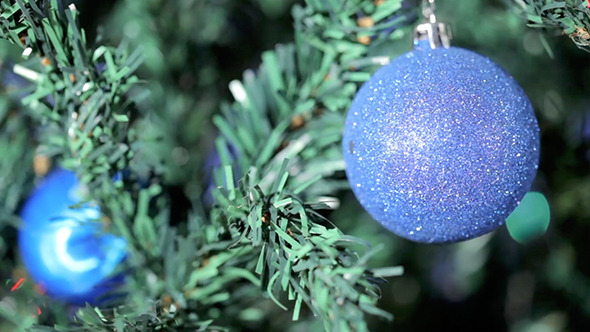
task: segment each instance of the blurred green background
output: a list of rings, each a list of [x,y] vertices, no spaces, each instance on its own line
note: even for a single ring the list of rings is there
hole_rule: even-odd
[[[365,214],[350,191],[342,193],[340,207],[329,216],[343,231],[384,247],[372,264],[376,266],[404,265],[405,274],[383,285],[380,306],[395,315],[393,323],[376,319],[370,323],[375,331],[395,328],[400,331],[582,331],[590,329],[590,101],[588,94],[590,78],[589,55],[575,46],[569,39],[554,32],[529,29],[509,0],[438,0],[439,18],[452,24],[454,32],[454,45],[473,50],[493,59],[517,79],[533,102],[542,132],[541,164],[533,190],[542,194],[550,205],[550,224],[543,235],[546,224],[523,231],[522,237],[510,235],[506,226],[486,236],[454,245],[437,246],[413,243],[393,235]],[[258,67],[261,53],[277,44],[293,41],[293,24],[289,10],[296,0],[140,0],[75,1],[82,14],[82,24],[92,39],[98,35],[115,43],[125,38],[144,47],[147,60],[139,75],[152,79],[149,83],[159,108],[166,111],[167,126],[174,139],[187,148],[190,163],[169,176],[171,180],[200,166],[212,145],[215,132],[209,120],[223,100],[231,100],[227,83],[241,77],[244,70]],[[278,313],[276,321],[268,323],[265,329],[284,330],[290,315]],[[411,40],[407,38],[391,45],[393,56],[411,50]],[[289,329],[295,331],[315,330],[319,325],[302,322],[293,324]],[[542,200],[528,209],[537,213],[543,208]],[[0,52],[3,58],[12,48],[2,45]],[[212,141],[196,140],[204,131]],[[406,6],[416,6],[420,1],[405,1]],[[533,213],[522,212],[521,219]]]

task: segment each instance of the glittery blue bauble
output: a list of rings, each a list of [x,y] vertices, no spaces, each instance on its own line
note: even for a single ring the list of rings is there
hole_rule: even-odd
[[[383,225],[398,235],[414,241],[432,243],[456,242],[485,234],[500,226],[530,188],[538,167],[539,151],[539,128],[530,101],[515,80],[489,59],[470,51],[456,47],[431,49],[419,44],[416,49],[400,57],[377,71],[371,79],[363,85],[355,98],[347,116],[343,140],[343,150],[348,179],[356,196],[368,212]]]
[[[113,280],[110,276],[118,264],[124,259],[126,243],[124,239],[102,232],[101,225],[97,220],[101,217],[98,206],[87,204],[73,207],[81,202],[81,188],[73,172],[59,169],[49,174],[34,191],[25,203],[21,212],[23,223],[19,233],[19,248],[24,264],[34,280],[42,286],[50,296],[76,304],[100,302],[100,296],[113,287]]]

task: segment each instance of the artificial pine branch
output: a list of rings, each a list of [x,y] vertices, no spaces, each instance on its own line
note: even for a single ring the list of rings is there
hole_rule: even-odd
[[[19,102],[20,96],[28,90],[27,84],[11,72],[11,65],[7,63],[0,63],[0,75],[2,79],[0,101],[0,125],[2,129],[0,133],[0,156],[6,160],[11,160],[15,162],[4,162],[0,164],[0,173],[12,175],[4,178],[0,182],[0,232],[8,220],[14,226],[16,222],[13,212],[19,204],[19,198],[27,188],[26,184],[32,176],[31,164],[33,159],[34,141],[27,131],[30,121],[23,115],[22,108]],[[3,244],[0,242],[0,254],[3,250]]]
[[[319,215],[326,205],[319,203],[323,195],[333,195],[348,185],[342,177],[343,165],[339,143],[344,113],[358,87],[384,59],[376,47],[406,34],[399,28],[410,23],[413,12],[401,7],[401,1],[373,2],[350,0],[339,5],[309,0],[305,8],[295,8],[296,42],[265,53],[262,68],[256,73],[247,71],[243,82],[234,81],[230,87],[237,101],[213,120],[225,138],[217,141],[222,166],[214,178],[219,187],[214,194],[216,202],[208,221],[198,210],[185,222],[187,233],[169,225],[169,202],[157,181],[143,189],[110,179],[113,172],[135,168],[130,162],[143,145],[129,119],[136,114],[133,105],[137,102],[129,93],[138,81],[132,73],[139,65],[141,55],[105,46],[89,47],[82,31],[76,28],[76,10],[58,11],[57,2],[19,0],[15,3],[5,0],[2,4],[2,36],[23,47],[25,54],[38,54],[41,63],[21,70],[38,85],[36,92],[24,99],[34,119],[51,124],[41,141],[51,143],[45,151],[62,157],[64,164],[76,170],[83,181],[91,184],[92,194],[118,232],[128,238],[130,255],[126,265],[133,267],[126,287],[127,301],[115,307],[101,309],[88,307],[79,310],[76,322],[80,328],[98,330],[130,330],[140,328],[179,330],[187,328],[215,329],[219,310],[224,312],[243,300],[232,295],[238,291],[250,294],[261,287],[279,306],[283,306],[280,293],[294,301],[293,318],[298,319],[303,302],[322,319],[326,330],[367,330],[366,313],[391,317],[376,307],[379,294],[376,284],[385,276],[399,275],[400,268],[369,270],[366,263],[374,251],[360,240],[345,235]],[[237,151],[237,157],[231,157],[228,146]]]
[[[529,21],[528,26],[536,28],[559,30],[562,34],[569,36],[576,45],[581,49],[590,52],[590,8],[588,8],[588,1],[570,0],[563,1],[543,0],[515,0],[515,4],[521,13],[521,15]]]
[[[39,137],[30,135],[29,140],[38,139],[41,143],[39,154],[61,158],[61,164],[76,171],[81,180],[89,184],[92,198],[99,202],[108,217],[105,221],[115,225],[116,232],[125,236],[128,240],[130,251],[138,253],[134,257],[152,257],[159,254],[155,228],[169,221],[164,219],[166,209],[162,205],[161,188],[156,184],[138,190],[136,186],[126,186],[123,179],[113,181],[113,175],[132,168],[131,161],[143,146],[136,141],[136,129],[128,125],[136,113],[133,106],[141,95],[131,89],[137,87],[138,78],[132,75],[143,59],[140,50],[129,53],[123,44],[119,49],[99,44],[93,47],[87,42],[84,31],[78,28],[77,22],[78,14],[74,6],[61,10],[57,1],[6,0],[0,3],[0,36],[22,48],[26,62],[14,66],[14,72],[32,81],[36,89],[22,99],[22,116],[33,120],[29,127],[38,127],[34,131]],[[55,311],[56,322],[63,322],[57,306],[51,306],[48,311]],[[94,326],[93,321],[81,318],[78,323],[85,326]],[[141,317],[143,308],[131,312],[131,317]],[[152,206],[158,207],[159,211],[152,215],[148,210]],[[78,317],[93,317],[82,311]],[[34,148],[30,147],[26,151],[33,152]],[[20,166],[21,171],[30,168]],[[31,132],[28,128],[20,133]]]
[[[19,219],[14,213],[19,204],[19,198],[30,189],[30,183],[33,176],[33,170],[30,166],[33,162],[33,155],[35,143],[28,131],[30,121],[23,115],[22,107],[18,101],[23,91],[28,91],[27,84],[11,73],[10,63],[0,63],[0,129],[0,156],[4,159],[0,163],[0,172],[7,175],[0,178],[0,280],[9,280],[13,277],[12,273],[11,254],[12,240],[15,226],[18,225]],[[1,302],[8,294],[9,290],[0,288],[0,330],[4,330],[2,321],[5,316],[10,324],[18,327],[27,326],[33,323],[34,319],[26,313],[31,309],[26,303],[14,303],[14,311],[29,316],[25,319],[6,312]]]
[[[334,175],[343,170],[339,143],[344,114],[359,84],[369,77],[371,71],[383,58],[368,55],[373,51],[370,45],[392,37],[391,31],[408,20],[408,12],[401,11],[401,2],[389,2],[380,6],[366,1],[348,1],[338,4],[308,0],[306,8],[295,7],[296,44],[281,46],[263,55],[263,64],[258,73],[246,72],[243,82],[233,81],[230,87],[237,101],[213,120],[229,143],[220,140],[218,147],[223,166],[217,174],[217,183],[225,189],[215,194],[220,223],[234,226],[239,239],[248,246],[261,247],[256,271],[261,277],[263,286],[279,306],[284,307],[275,296],[282,291],[295,301],[294,319],[298,318],[301,303],[305,303],[323,320],[326,331],[367,330],[364,312],[391,317],[375,307],[378,295],[373,272],[365,268],[369,255],[360,257],[360,248],[346,244],[363,244],[358,240],[344,235],[333,225],[322,221],[318,211],[328,206],[302,203],[301,197],[317,201],[319,194],[334,194],[342,184]],[[227,149],[228,145],[237,151],[237,161],[233,161]],[[400,271],[394,268],[386,271],[385,275],[397,275]],[[243,175],[235,176],[236,165]]]
[[[0,37],[22,47],[24,57],[34,56],[26,67],[20,65],[14,70],[37,84],[37,90],[23,99],[23,104],[28,107],[32,116],[48,126],[42,138],[44,154],[63,156],[65,165],[77,171],[83,182],[97,185],[102,180],[127,167],[133,154],[129,146],[129,120],[133,114],[132,103],[126,95],[138,80],[132,73],[142,63],[141,51],[129,53],[124,46],[117,49],[106,46],[89,47],[84,31],[77,27],[78,12],[73,5],[63,11],[59,9],[57,1],[3,0],[1,4]]]
[[[323,320],[325,328],[330,331],[367,330],[364,313],[379,315],[391,319],[391,315],[375,307],[379,294],[377,284],[382,276],[400,275],[400,268],[393,268],[376,272],[368,269],[366,264],[372,253],[369,245],[355,238],[345,235],[318,214],[319,210],[329,208],[320,204],[312,205],[302,203],[297,197],[289,192],[287,167],[290,162],[286,159],[279,171],[270,171],[276,175],[271,196],[266,195],[260,187],[246,185],[251,179],[245,179],[238,188],[229,187],[217,193],[217,200],[228,203],[220,213],[218,222],[230,225],[236,241],[231,248],[248,247],[255,247],[258,256],[255,271],[260,277],[262,286],[279,307],[286,308],[277,297],[277,293],[284,292],[290,300],[294,300],[293,319],[299,318],[302,303],[306,304],[317,315]],[[231,168],[225,167],[226,172],[231,173]]]

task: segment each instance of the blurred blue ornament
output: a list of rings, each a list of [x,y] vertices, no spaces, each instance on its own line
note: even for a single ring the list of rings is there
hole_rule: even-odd
[[[224,140],[218,140],[218,143],[215,148],[210,151],[205,160],[204,167],[205,172],[204,181],[207,187],[206,188],[202,198],[203,204],[207,207],[213,206],[214,202],[213,191],[219,181],[217,183],[215,177],[221,166],[222,166],[222,159],[219,153],[219,149],[223,149],[227,159],[226,162],[233,165],[233,169],[235,182],[234,185],[237,186],[237,176],[240,172],[240,166],[235,162],[239,156],[239,152],[234,145]],[[221,179],[224,179],[222,172],[217,175],[222,175]]]
[[[20,101],[34,92],[37,86],[23,76],[16,73],[17,66],[22,66],[22,65],[13,63],[9,58],[0,67],[0,86],[6,91],[8,96],[16,100]],[[52,95],[47,95],[44,99],[51,107],[55,104],[55,100]]]
[[[50,173],[34,191],[25,203],[21,212],[23,224],[19,232],[19,247],[23,262],[33,279],[45,289],[50,296],[76,304],[81,304],[85,302],[98,303],[102,294],[113,288],[114,279],[110,277],[114,270],[126,255],[126,240],[101,231],[101,223],[97,222],[101,215],[98,207],[89,203],[79,204],[82,200],[84,187],[79,184],[74,173],[63,169],[59,169]]]
[[[549,204],[547,200],[543,194],[538,192],[528,192],[518,206],[516,208],[509,216],[506,221],[507,228],[512,238],[520,243],[525,243],[535,238],[544,234],[547,230],[549,226],[551,214]]]
[[[450,47],[431,48],[428,40],[416,44],[416,48],[396,59],[376,72],[362,87],[356,96],[347,115],[343,140],[343,147],[347,176],[354,192],[360,202],[373,217],[396,234],[414,241],[432,243],[444,243],[460,241],[483,235],[500,226],[530,188],[538,167],[539,153],[539,127],[530,101],[514,79],[488,58],[462,48]]]
[[[0,67],[0,84],[10,97],[17,99],[21,99],[27,96],[34,91],[35,87],[26,79],[18,75],[14,71],[14,63],[8,58]]]

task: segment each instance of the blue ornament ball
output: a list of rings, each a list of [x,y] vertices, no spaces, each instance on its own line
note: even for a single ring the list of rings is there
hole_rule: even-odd
[[[522,89],[514,79],[491,60],[476,53],[457,47],[431,49],[428,44],[421,43],[413,50],[396,59],[376,72],[361,88],[355,98],[347,115],[343,138],[343,151],[348,179],[357,198],[374,219],[399,236],[418,242],[433,243],[445,243],[461,241],[483,235],[501,226],[530,188],[538,168],[540,146],[539,129],[532,105]]]
[[[44,288],[49,296],[75,304],[91,303],[96,304],[100,303],[102,295],[113,287],[117,278],[110,276],[126,254],[126,241],[122,238],[103,232],[98,221],[101,214],[100,209],[95,205],[87,203],[78,206],[82,201],[83,187],[79,183],[74,173],[63,169],[57,169],[49,174],[32,193],[21,210],[22,226],[19,230],[19,249],[24,264],[33,279]]]

